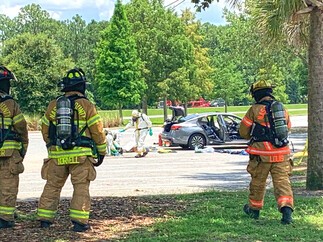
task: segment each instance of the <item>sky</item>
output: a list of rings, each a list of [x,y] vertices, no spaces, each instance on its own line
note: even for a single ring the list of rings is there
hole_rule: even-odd
[[[11,0],[9,1],[1,1],[0,6],[0,13],[12,18],[18,15],[20,8],[33,3],[40,5],[42,9],[47,11],[51,17],[57,20],[63,20],[70,19],[77,14],[81,16],[85,20],[89,22],[93,19],[97,21],[105,20],[109,20],[113,13],[115,2],[115,0],[36,0],[32,1],[24,0]],[[220,0],[219,4],[215,0],[208,9],[196,14],[196,18],[203,23],[208,22],[217,25],[225,24],[225,21],[222,17],[222,11],[225,6],[225,0]],[[181,10],[188,8],[194,11],[194,4],[189,0],[164,0],[164,5],[174,9],[176,12],[181,13]],[[129,2],[129,0],[122,0],[123,4]]]

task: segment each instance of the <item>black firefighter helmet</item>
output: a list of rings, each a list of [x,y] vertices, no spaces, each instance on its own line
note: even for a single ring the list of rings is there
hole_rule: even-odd
[[[10,80],[16,80],[14,73],[9,70],[4,66],[0,65],[0,90],[6,93],[7,94],[9,94],[10,88]]]
[[[69,70],[66,75],[62,80],[62,81],[58,83],[58,85],[61,89],[62,92],[74,91],[78,91],[84,94],[85,93],[86,83],[87,82],[86,79],[84,71],[80,68],[76,68]]]

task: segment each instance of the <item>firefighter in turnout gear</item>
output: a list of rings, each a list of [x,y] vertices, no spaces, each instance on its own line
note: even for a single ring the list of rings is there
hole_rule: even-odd
[[[130,121],[125,127],[125,128],[120,130],[120,132],[123,132],[131,127],[135,127],[135,145],[137,153],[136,158],[140,158],[146,156],[148,153],[148,148],[144,147],[144,143],[148,132],[151,137],[153,135],[152,130],[152,123],[147,115],[139,112],[137,110],[133,110],[132,113],[132,117]]]
[[[1,125],[0,136],[0,228],[11,228],[14,224],[14,216],[19,183],[19,174],[24,171],[23,161],[28,145],[28,134],[26,121],[18,106],[17,102],[9,95],[10,87],[10,80],[14,80],[16,79],[13,73],[3,66],[0,66],[0,121]]]
[[[256,102],[249,109],[241,122],[239,131],[241,136],[246,139],[250,139],[247,150],[249,154],[250,158],[247,168],[248,173],[252,176],[249,188],[249,204],[246,204],[243,209],[246,214],[255,219],[259,219],[259,211],[263,208],[266,184],[267,178],[270,172],[273,181],[274,191],[278,209],[282,214],[281,224],[290,224],[292,221],[292,215],[294,203],[293,194],[289,177],[292,170],[292,162],[290,158],[290,149],[287,141],[275,143],[275,134],[278,138],[280,133],[286,134],[291,127],[291,123],[287,111],[283,108],[275,114],[269,115],[275,101],[273,94],[273,87],[269,81],[258,81],[251,85],[251,93]],[[279,116],[283,117],[279,126],[277,121],[270,122],[275,115]],[[272,132],[274,126],[277,126],[275,132]],[[283,130],[278,130],[279,127]]]
[[[67,74],[59,84],[65,94],[50,102],[46,112],[42,119],[42,134],[48,150],[48,159],[44,159],[44,163],[41,172],[42,178],[47,181],[39,201],[37,215],[42,228],[48,228],[53,222],[58,208],[61,190],[65,183],[70,174],[74,191],[70,205],[70,216],[73,226],[73,231],[82,232],[89,229],[90,199],[89,188],[90,182],[96,179],[96,171],[94,167],[101,164],[106,153],[106,140],[102,121],[96,110],[95,106],[85,97],[86,81],[84,73],[81,69],[72,69],[67,72]]]

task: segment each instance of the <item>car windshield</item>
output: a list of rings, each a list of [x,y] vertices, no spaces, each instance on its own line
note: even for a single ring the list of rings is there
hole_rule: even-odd
[[[179,122],[184,122],[188,120],[192,119],[198,116],[197,114],[191,114],[189,115],[188,115],[184,117],[179,118],[178,121]]]

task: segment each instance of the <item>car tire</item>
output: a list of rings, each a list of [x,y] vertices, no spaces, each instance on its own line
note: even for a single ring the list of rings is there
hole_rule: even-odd
[[[188,147],[192,150],[196,149],[195,148],[195,147],[202,148],[206,145],[206,141],[205,137],[201,134],[193,134],[189,139],[188,143]]]

